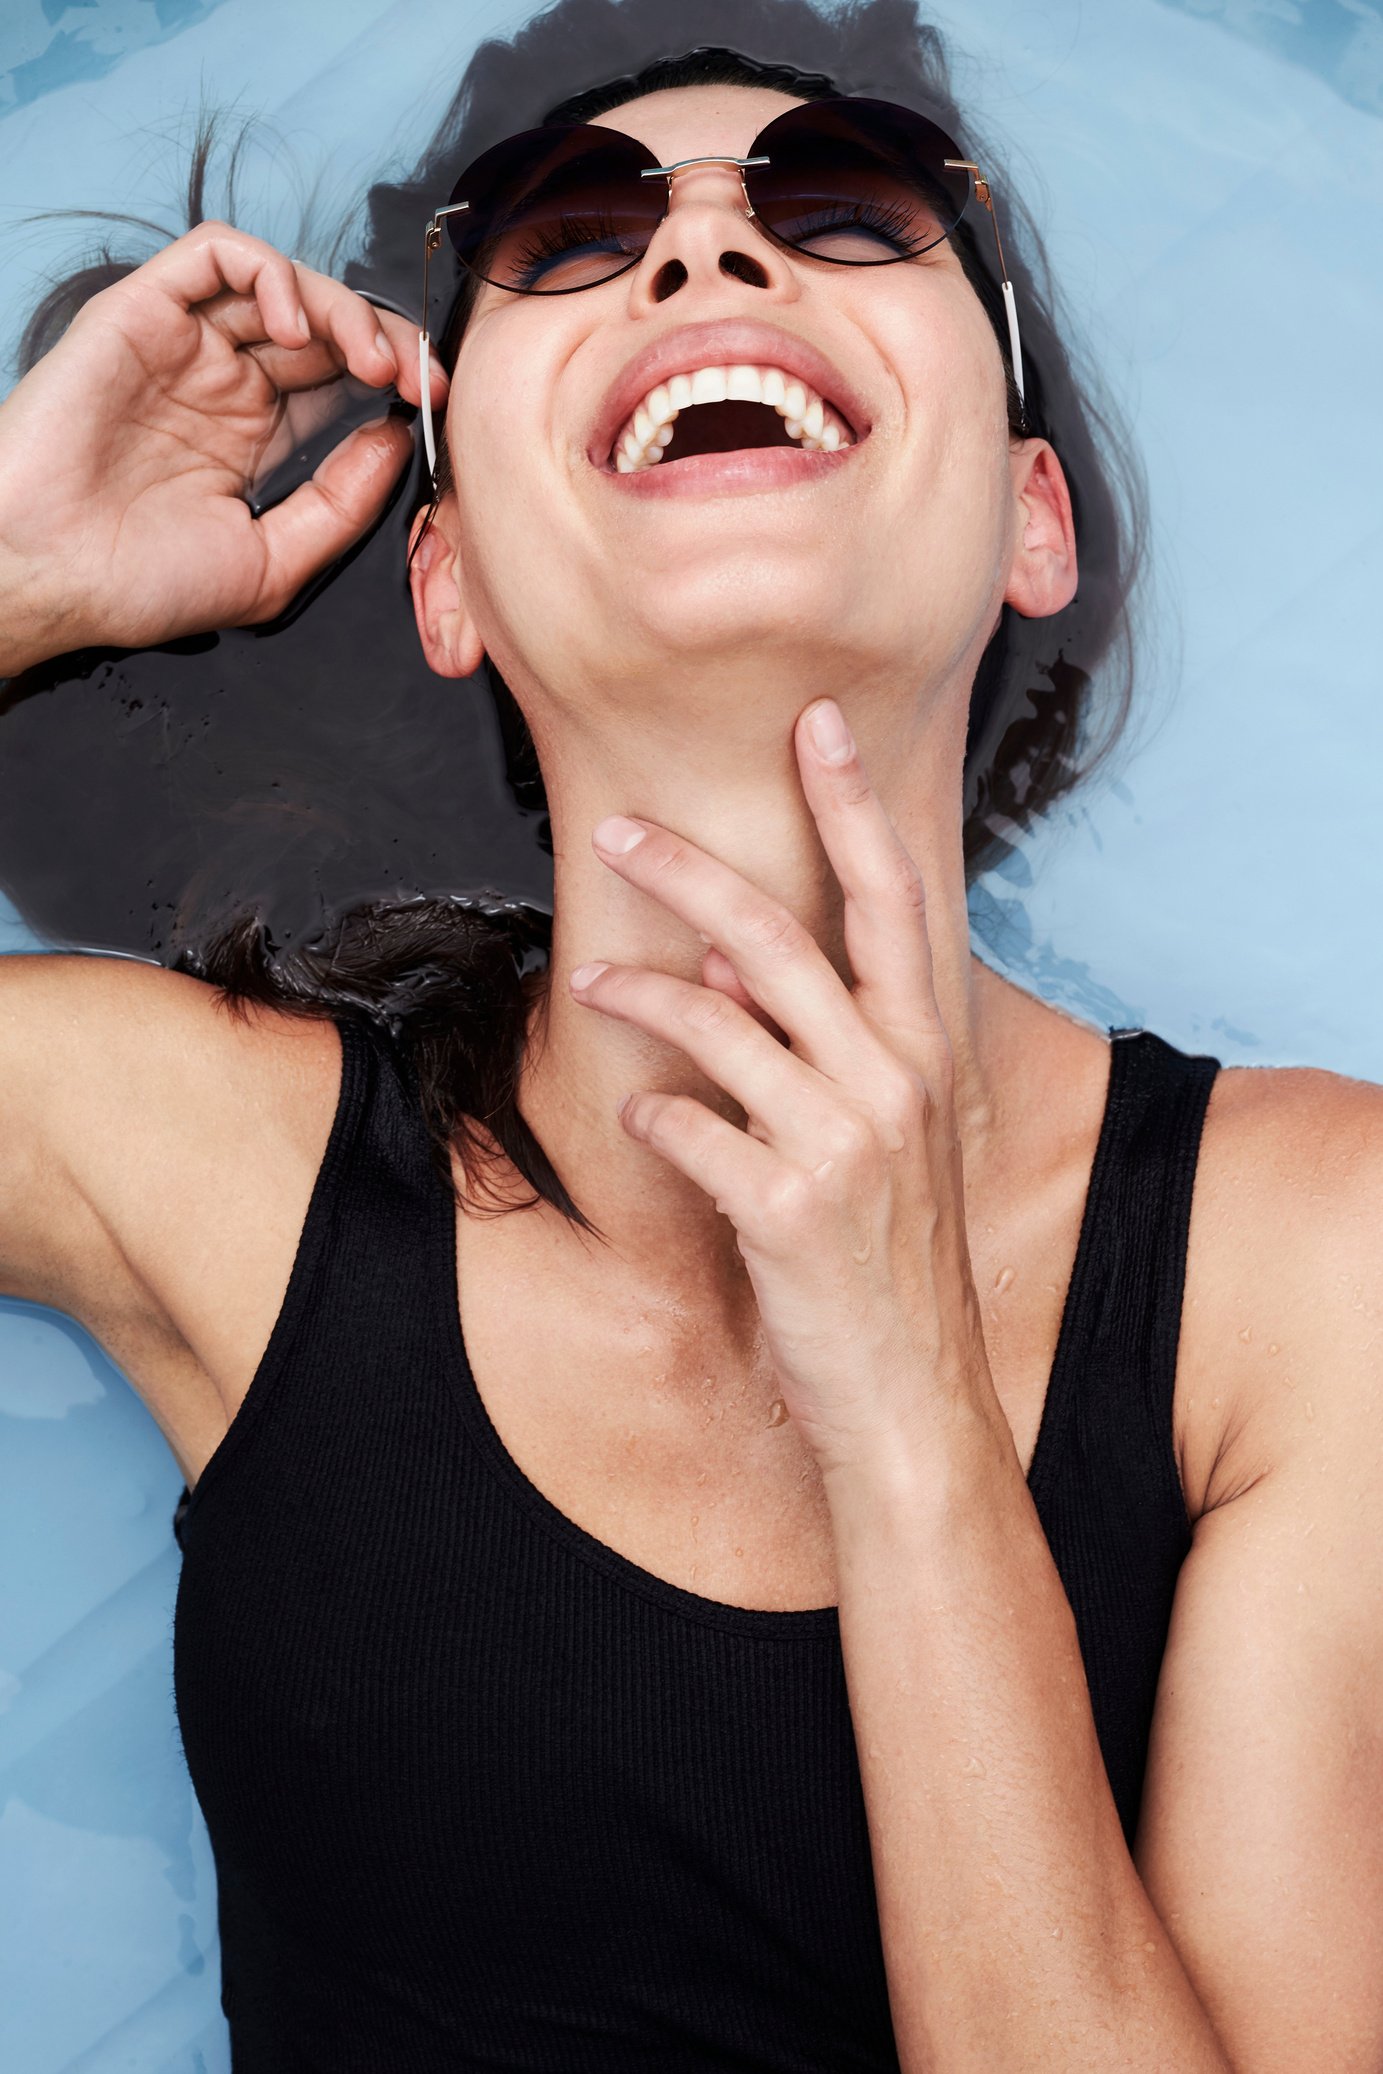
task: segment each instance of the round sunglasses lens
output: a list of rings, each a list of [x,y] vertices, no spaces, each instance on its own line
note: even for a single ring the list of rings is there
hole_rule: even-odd
[[[946,168],[944,159],[962,155],[946,136],[926,119],[888,103],[851,99],[805,104],[770,123],[757,139],[749,156],[767,155],[770,164],[746,169],[747,191],[756,216],[779,240],[806,254],[847,264],[877,264],[914,256],[937,244],[958,223],[969,196],[969,175],[964,169]]]
[[[641,178],[642,169],[658,162],[631,142],[592,125],[542,128],[506,140],[478,158],[458,183],[456,199],[470,206],[444,219],[461,261],[486,280],[517,293],[563,293],[591,286],[622,272],[645,251],[667,209],[666,183]]]

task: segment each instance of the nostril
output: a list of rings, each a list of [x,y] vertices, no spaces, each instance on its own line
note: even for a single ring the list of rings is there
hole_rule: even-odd
[[[760,287],[768,287],[768,275],[760,263],[752,257],[734,250],[729,250],[722,253],[719,264],[722,271],[732,277]]]
[[[672,259],[665,263],[656,276],[652,292],[655,301],[661,302],[677,291],[688,278],[687,269],[680,260]]]

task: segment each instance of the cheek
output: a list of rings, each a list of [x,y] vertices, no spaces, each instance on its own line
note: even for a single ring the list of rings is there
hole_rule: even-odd
[[[896,295],[883,302],[874,328],[881,347],[897,374],[909,435],[943,452],[949,445],[1007,440],[1007,400],[1003,363],[993,331],[979,301],[956,263],[955,268],[912,274],[902,268]]]
[[[964,278],[946,278],[925,304],[906,313],[912,321],[899,327],[891,345],[903,382],[907,443],[915,452],[918,466],[911,473],[916,491],[936,497],[947,522],[970,544],[994,524],[999,484],[1007,484],[1007,394],[1002,358],[986,315]]]
[[[974,627],[987,619],[1006,559],[1011,488],[1006,393],[1002,360],[989,322],[966,280],[921,276],[875,324],[874,334],[898,380],[897,466],[894,501],[881,560],[888,585],[918,622],[918,635],[935,653],[967,651]]]
[[[560,548],[554,505],[547,398],[551,395],[551,374],[507,350],[499,336],[476,339],[457,368],[448,416],[448,436],[457,505],[462,566],[477,618],[494,615],[505,621],[523,604],[541,570],[550,580]]]

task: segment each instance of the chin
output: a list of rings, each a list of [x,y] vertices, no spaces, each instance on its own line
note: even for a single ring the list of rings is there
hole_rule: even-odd
[[[739,565],[700,572],[680,582],[652,574],[639,585],[640,596],[626,598],[619,645],[627,648],[631,641],[649,650],[703,659],[763,656],[765,660],[794,652],[807,657],[850,644],[851,623],[869,622],[857,586],[853,595],[834,570]]]

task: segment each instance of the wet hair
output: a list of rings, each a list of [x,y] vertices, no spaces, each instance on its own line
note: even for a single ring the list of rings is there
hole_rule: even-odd
[[[1126,728],[1133,685],[1132,615],[1146,556],[1146,493],[1140,459],[1096,375],[1078,364],[1033,217],[991,148],[956,104],[944,36],[919,20],[915,0],[862,0],[826,14],[806,0],[701,0],[695,20],[705,42],[687,51],[681,0],[559,0],[511,37],[480,44],[434,137],[408,176],[379,180],[364,198],[363,234],[349,226],[325,262],[351,286],[417,316],[423,226],[472,158],[509,133],[543,122],[588,121],[650,91],[701,84],[761,85],[804,99],[856,92],[904,103],[936,120],[992,176],[1022,328],[1027,407],[1016,394],[992,244],[965,215],[950,240],[991,324],[1008,374],[1010,437],[1045,436],[1059,454],[1071,493],[1081,575],[1075,599],[1050,619],[1028,620],[1005,605],[974,677],[964,766],[963,841],[966,883],[1011,855],[1023,831],[1105,762]],[[531,892],[458,891],[451,876],[394,896],[327,904],[311,923],[287,928],[245,893],[257,874],[244,854],[242,885],[177,887],[166,961],[215,985],[232,1012],[260,1003],[295,1015],[368,1017],[391,1035],[420,1095],[439,1171],[450,1176],[453,1147],[460,1154],[466,1201],[497,1210],[518,1205],[494,1188],[491,1139],[533,1193],[584,1229],[593,1230],[518,1108],[519,1070],[550,979],[551,908]],[[509,797],[551,855],[539,760],[518,704],[488,659],[482,670],[492,698]],[[133,269],[108,246],[47,293],[28,323],[19,352],[21,371],[49,349],[87,297]],[[476,292],[445,239],[433,262],[430,330],[443,364],[453,365]],[[349,595],[338,564],[289,609],[284,625],[308,613],[318,631]],[[204,219],[214,121],[199,132],[186,197],[188,227]],[[422,460],[391,500],[395,549],[429,488]],[[444,430],[439,421],[438,497],[451,485]],[[552,102],[554,84],[576,89]],[[26,890],[9,871],[21,907]]]

